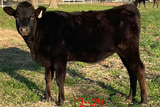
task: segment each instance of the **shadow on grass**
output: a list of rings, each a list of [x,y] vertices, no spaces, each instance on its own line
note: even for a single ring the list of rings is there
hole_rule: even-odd
[[[20,48],[13,47],[12,48],[0,49],[0,72],[2,72],[6,73],[11,77],[26,85],[30,91],[31,90],[35,89],[41,91],[44,91],[40,89],[39,89],[34,82],[33,82],[29,80],[25,77],[16,72],[16,71],[21,70],[37,71],[41,69],[41,67],[39,66],[33,61],[31,56],[29,52],[18,49]]]
[[[87,78],[81,74],[77,73],[76,70],[72,69],[68,69],[70,68],[66,69],[69,71],[67,72],[70,76],[75,77],[77,77],[87,81],[89,81],[89,83],[95,83],[101,87],[101,88],[106,90],[110,93],[108,93],[109,95],[108,100],[112,101],[110,100],[112,100],[112,96],[116,95],[118,93],[122,94],[124,96],[128,96],[126,94],[121,92],[114,88],[110,85],[108,85],[101,81],[96,81],[89,78]]]

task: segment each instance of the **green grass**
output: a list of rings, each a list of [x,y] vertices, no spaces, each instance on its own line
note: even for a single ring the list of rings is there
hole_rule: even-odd
[[[78,101],[78,98],[82,97],[84,102],[90,102],[94,98],[101,100],[103,99],[104,107],[139,107],[140,97],[140,89],[138,84],[137,91],[137,95],[135,99],[134,104],[128,104],[124,101],[128,95],[129,91],[129,77],[127,73],[125,68],[116,54],[108,58],[104,61],[96,64],[89,64],[81,62],[69,62],[67,66],[67,71],[65,85],[65,95],[66,99],[64,107],[73,107],[76,100],[77,107],[81,104],[81,100]],[[35,63],[32,59],[29,53],[29,50],[23,41],[17,41],[17,39],[14,39],[15,35],[6,35],[2,35],[7,37],[4,41],[1,36],[1,32],[0,33],[0,76],[0,106],[37,106],[35,107],[44,106],[54,106],[54,102],[48,102],[42,101],[45,90],[44,69]],[[160,107],[160,65],[160,14],[160,8],[152,8],[153,3],[147,3],[145,9],[142,5],[139,9],[141,14],[141,31],[140,50],[142,61],[144,62],[146,69],[146,73],[148,96],[148,107]],[[101,4],[78,4],[66,5],[62,4],[64,5],[59,5],[61,11],[69,11],[67,12],[77,11],[100,10],[112,8],[113,7],[104,6]],[[2,8],[0,8],[0,26],[0,30],[4,30],[7,29],[12,30],[16,33],[15,22],[14,18],[9,16],[3,12]],[[54,99],[57,100],[58,93],[58,89],[55,81],[53,79],[52,86],[52,91]],[[103,104],[97,102],[96,105],[99,107]],[[86,107],[90,105],[84,104]],[[121,76],[123,78],[118,78]],[[94,100],[92,103],[96,102]]]

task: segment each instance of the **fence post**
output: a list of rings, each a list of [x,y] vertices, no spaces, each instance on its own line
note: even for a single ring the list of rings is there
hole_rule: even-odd
[[[38,7],[39,3],[38,5],[38,0],[36,0],[36,4]]]
[[[3,9],[3,0],[1,0],[1,3]]]

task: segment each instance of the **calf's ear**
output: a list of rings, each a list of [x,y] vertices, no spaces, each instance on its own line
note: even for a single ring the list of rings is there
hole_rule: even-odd
[[[13,16],[14,16],[15,12],[15,10],[11,7],[4,7],[3,9],[8,15]]]
[[[41,18],[44,13],[46,12],[46,8],[42,6],[40,7],[39,7],[35,10],[36,16],[36,17]]]

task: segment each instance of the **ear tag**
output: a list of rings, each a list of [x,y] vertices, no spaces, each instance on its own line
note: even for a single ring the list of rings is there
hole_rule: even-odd
[[[38,18],[41,18],[42,16],[42,10],[38,16]]]

